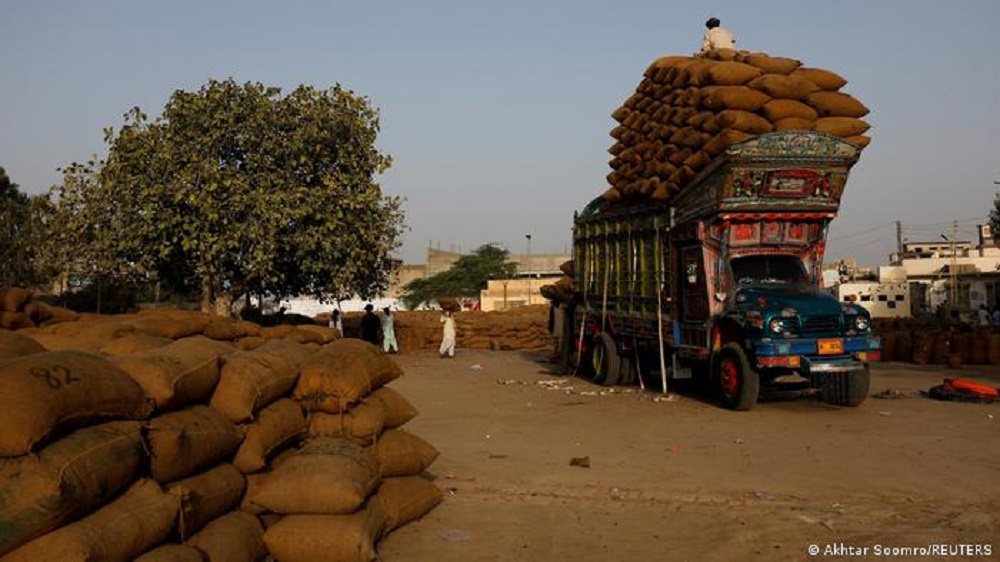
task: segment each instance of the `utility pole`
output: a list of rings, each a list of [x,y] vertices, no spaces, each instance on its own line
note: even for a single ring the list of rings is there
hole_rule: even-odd
[[[532,300],[531,295],[531,274],[532,270],[531,265],[531,241],[532,237],[531,234],[526,234],[527,244],[527,304],[530,305]]]
[[[949,268],[950,278],[950,299],[952,311],[957,305],[957,293],[958,295],[957,280],[958,277],[957,272],[956,239],[958,226],[957,225],[957,220],[953,221],[952,231],[950,239],[951,245],[951,259]]]
[[[895,221],[896,227],[897,253],[897,260],[902,260],[903,247],[902,240],[902,236],[901,221]]]

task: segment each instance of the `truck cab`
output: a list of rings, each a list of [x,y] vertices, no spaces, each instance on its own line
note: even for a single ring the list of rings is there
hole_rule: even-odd
[[[814,132],[769,133],[729,148],[667,204],[612,204],[595,200],[574,221],[574,265],[579,299],[573,336],[582,366],[604,384],[627,383],[644,373],[659,370],[664,380],[707,374],[724,407],[741,410],[752,408],[761,392],[813,393],[834,404],[857,406],[867,397],[869,385],[868,362],[879,357],[879,340],[872,335],[870,315],[861,306],[840,302],[821,288],[821,272],[827,229],[836,214],[849,167],[857,160],[857,148],[840,139]]]

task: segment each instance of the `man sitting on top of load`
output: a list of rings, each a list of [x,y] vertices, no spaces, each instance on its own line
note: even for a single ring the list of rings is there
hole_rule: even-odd
[[[719,19],[715,17],[710,17],[705,24],[708,29],[704,35],[700,52],[704,53],[716,49],[733,49],[735,41],[735,39],[730,31],[722,27]]]

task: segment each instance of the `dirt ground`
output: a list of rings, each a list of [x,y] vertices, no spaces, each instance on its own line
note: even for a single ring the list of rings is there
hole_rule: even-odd
[[[967,553],[970,559],[1000,558],[1000,405],[935,401],[918,395],[948,376],[964,376],[995,385],[1000,384],[1000,367],[966,367],[956,370],[891,363],[873,365],[872,393],[893,388],[901,398],[868,400],[858,408],[840,408],[809,399],[764,402],[747,412],[726,411],[695,389],[678,389],[672,400],[635,388],[604,389],[582,379],[554,376],[543,352],[459,351],[452,361],[424,352],[396,356],[406,375],[393,383],[421,412],[406,428],[436,446],[442,453],[429,470],[445,493],[445,501],[425,517],[398,530],[379,543],[384,562],[435,561],[783,560],[826,559],[956,560],[965,557],[935,555],[935,551],[892,549],[949,548],[942,554]]]

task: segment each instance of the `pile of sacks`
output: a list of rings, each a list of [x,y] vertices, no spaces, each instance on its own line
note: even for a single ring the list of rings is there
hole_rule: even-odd
[[[222,335],[217,318],[195,323],[192,313],[152,313],[101,321],[91,318],[63,323],[59,335],[44,331],[54,327],[0,332],[0,502],[0,561],[29,560],[248,560],[374,560],[377,541],[387,533],[425,514],[441,501],[441,491],[422,475],[438,454],[432,445],[400,427],[417,414],[412,405],[387,384],[402,374],[397,364],[372,346],[357,340],[327,339],[304,343],[258,329],[261,335],[242,334],[235,341],[260,338],[261,344],[245,349],[207,334]],[[188,332],[201,323],[201,334],[171,338],[151,333]],[[80,348],[68,345],[70,328],[77,323]],[[54,341],[61,349],[46,349]]]
[[[551,301],[558,304],[568,304],[573,300],[575,293],[574,289],[573,266],[573,260],[568,260],[559,266],[563,276],[553,284],[543,285],[540,289],[542,296]]]
[[[502,350],[538,349],[550,346],[552,341],[548,329],[548,305],[531,305],[505,311],[479,311],[459,312],[454,315],[456,326],[456,345],[460,348]],[[395,333],[401,350],[437,349],[442,339],[441,313],[436,311],[402,311],[396,313]]]
[[[33,294],[30,290],[18,287],[0,287],[0,329],[13,330],[41,326],[47,326],[61,322],[77,320],[80,315],[68,309],[49,305],[41,301],[33,300]]]
[[[461,348],[504,350],[538,349],[551,346],[552,340],[548,330],[549,306],[545,304],[520,307],[506,311],[476,311],[458,312],[454,314],[456,326],[456,346]],[[394,311],[394,332],[401,351],[436,350],[441,345],[442,337],[441,311]],[[349,314],[344,317],[344,331],[349,336],[358,336],[360,332],[360,315]]]
[[[689,182],[714,158],[730,145],[766,132],[790,130],[817,131],[834,135],[863,148],[871,141],[865,134],[871,126],[862,119],[869,110],[853,96],[839,90],[848,82],[830,70],[804,67],[799,60],[721,48],[698,56],[669,56],[660,58],[649,66],[635,93],[611,115],[619,124],[610,134],[617,140],[609,150],[613,157],[609,164],[613,170],[607,177],[610,187],[603,195],[609,200],[644,198],[665,201]]]
[[[881,357],[883,361],[911,362],[920,365],[946,365],[954,368],[964,365],[1000,365],[1000,333],[993,332],[989,329],[978,329],[968,332],[930,328],[915,329],[903,328],[880,331],[880,337],[882,346]]]

